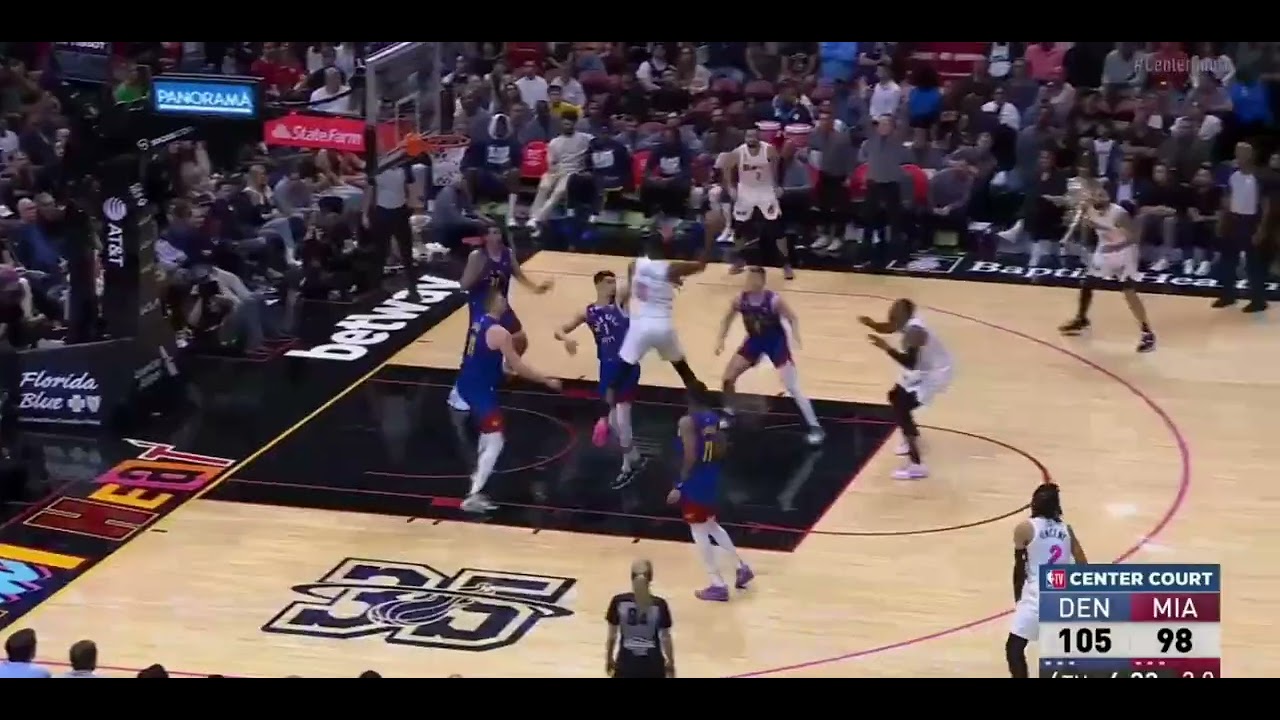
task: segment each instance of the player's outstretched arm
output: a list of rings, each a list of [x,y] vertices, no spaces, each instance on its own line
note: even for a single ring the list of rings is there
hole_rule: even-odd
[[[1073,528],[1068,525],[1068,531],[1071,537],[1072,555],[1076,563],[1081,564],[1088,564],[1087,556],[1081,545]]]
[[[512,261],[512,277],[523,286],[536,294],[543,294],[554,288],[554,280],[550,278],[539,283],[535,283],[527,276],[518,262],[513,256]]]
[[[1014,547],[1013,590],[1015,602],[1020,600],[1023,588],[1027,579],[1027,569],[1028,547],[1034,537],[1034,529],[1031,522],[1024,520],[1014,529]]]
[[[544,375],[525,363],[515,350],[510,333],[505,329],[496,325],[489,328],[486,334],[485,341],[490,348],[500,350],[507,365],[514,373],[531,381],[539,383],[557,391],[561,390],[561,384],[559,380]]]
[[[482,249],[477,248],[470,252],[459,283],[462,290],[469,290],[479,282],[483,275],[485,264],[485,258]]]
[[[554,332],[555,339],[563,343],[568,354],[572,355],[576,354],[578,342],[568,336],[586,322],[586,318],[585,311],[579,311],[570,321],[566,323]]]
[[[874,320],[868,316],[863,315],[858,318],[860,323],[878,333],[883,334],[887,334],[893,331],[892,325],[886,321],[884,322]]]
[[[723,352],[725,341],[733,320],[739,312],[739,307],[737,299],[731,301],[726,312],[723,317],[718,330],[715,354],[719,355]]]

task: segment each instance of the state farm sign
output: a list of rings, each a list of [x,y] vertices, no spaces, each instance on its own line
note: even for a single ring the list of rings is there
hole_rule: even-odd
[[[292,115],[264,122],[264,140],[268,146],[282,146],[312,149],[328,149],[359,153],[365,151],[365,124],[360,120],[338,117]]]

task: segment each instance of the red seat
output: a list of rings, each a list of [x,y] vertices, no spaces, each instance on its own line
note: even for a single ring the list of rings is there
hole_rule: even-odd
[[[851,199],[857,201],[865,197],[867,188],[866,176],[868,172],[868,165],[864,163],[858,166],[850,177],[848,185]]]
[[[539,180],[548,171],[547,143],[543,141],[531,141],[524,146],[522,153],[520,172],[522,178],[532,180]]]
[[[929,176],[919,166],[912,164],[906,164],[902,166],[903,171],[910,177],[913,187],[913,198],[917,207],[923,207],[927,204],[928,196]]]
[[[644,178],[648,160],[651,154],[650,150],[641,150],[634,153],[632,157],[633,163],[632,163],[634,186],[637,190],[641,187]]]

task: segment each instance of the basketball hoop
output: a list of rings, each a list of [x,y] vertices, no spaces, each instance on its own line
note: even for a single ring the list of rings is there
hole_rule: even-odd
[[[407,156],[414,158],[418,158],[446,153],[450,151],[468,147],[470,141],[466,136],[454,134],[430,134],[408,133],[402,144]]]

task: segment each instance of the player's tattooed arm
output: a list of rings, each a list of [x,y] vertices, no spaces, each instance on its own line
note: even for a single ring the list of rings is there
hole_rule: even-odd
[[[575,355],[578,346],[578,342],[568,336],[587,321],[585,311],[579,311],[570,321],[566,323],[554,332],[555,339],[563,343],[569,355]]]
[[[475,249],[469,255],[459,283],[463,290],[469,290],[477,284],[482,278],[485,267],[485,258],[482,249]]]
[[[1034,529],[1031,522],[1023,520],[1014,528],[1014,562],[1012,578],[1013,584],[1013,591],[1015,602],[1020,600],[1022,591],[1027,578],[1028,547],[1034,537]]]
[[[719,355],[723,352],[725,341],[733,320],[739,311],[738,301],[735,297],[730,303],[726,312],[722,318],[719,328],[715,350],[715,354]]]
[[[918,364],[920,350],[928,340],[927,332],[923,328],[916,326],[906,327],[903,332],[902,349],[898,350],[889,345],[884,339],[877,336],[872,336],[873,342],[903,367],[908,370],[914,370]]]
[[[1078,539],[1074,530],[1068,525],[1068,531],[1071,537],[1072,555],[1076,563],[1083,564],[1088,564],[1087,557]]]
[[[524,272],[522,268],[513,256],[512,259],[512,276],[522,285],[536,294],[543,294],[554,288],[554,282],[551,278],[535,284]]]
[[[680,474],[680,481],[675,488],[679,490],[680,484],[687,480],[692,471],[697,458],[695,457],[697,446],[694,424],[692,418],[688,416],[684,416],[679,420],[678,425],[679,434],[682,442],[682,456]]]

